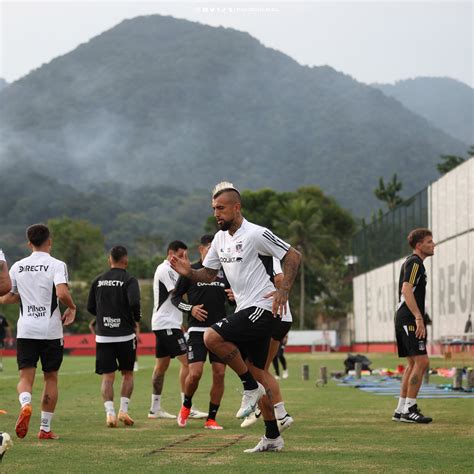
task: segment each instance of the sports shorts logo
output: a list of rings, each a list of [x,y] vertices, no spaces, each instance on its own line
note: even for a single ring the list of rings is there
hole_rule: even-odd
[[[425,345],[424,341],[419,341],[418,346],[419,344],[419,349],[420,351],[424,351],[425,349]]]

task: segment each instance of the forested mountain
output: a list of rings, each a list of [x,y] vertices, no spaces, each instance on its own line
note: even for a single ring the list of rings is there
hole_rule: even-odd
[[[0,95],[0,143],[0,173],[8,166],[18,171],[28,169],[87,194],[93,185],[104,182],[121,183],[126,194],[140,200],[143,187],[150,189],[165,185],[188,192],[198,189],[207,189],[223,178],[232,180],[242,188],[272,187],[278,190],[290,190],[306,184],[316,184],[357,215],[368,214],[376,206],[373,190],[380,176],[389,177],[398,172],[407,196],[423,187],[438,175],[435,166],[441,153],[464,154],[467,145],[447,135],[381,92],[329,67],[304,67],[280,52],[267,48],[247,33],[154,15],[125,21],[10,85]],[[106,190],[105,201],[113,204],[123,200],[112,186]],[[166,216],[168,209],[162,208],[156,211]]]
[[[438,128],[470,145],[474,143],[474,89],[463,83],[453,79],[447,78],[420,77],[418,78],[399,81],[394,84],[371,84],[387,95],[394,98],[400,102],[407,108],[425,118]]]

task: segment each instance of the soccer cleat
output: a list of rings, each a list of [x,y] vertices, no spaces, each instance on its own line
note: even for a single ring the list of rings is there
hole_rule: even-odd
[[[0,432],[0,462],[1,464],[5,452],[13,446],[13,442],[9,434],[5,432]]]
[[[294,420],[288,413],[282,418],[281,419],[277,419],[277,423],[279,430],[280,434],[281,433],[287,429],[293,424]]]
[[[285,379],[287,379],[289,376],[288,370],[283,370],[282,378]]]
[[[209,421],[208,419],[204,425],[205,430],[206,429],[215,430],[221,430],[224,428],[218,424],[215,420],[209,419]]]
[[[118,417],[118,421],[122,422],[123,424],[127,426],[131,426],[134,424],[134,420],[130,417],[128,413],[123,411],[119,411]]]
[[[114,428],[118,426],[117,418],[115,414],[109,413],[106,416],[106,425],[111,428]]]
[[[176,419],[176,416],[169,413],[161,409],[154,412],[150,411],[148,415],[148,418],[151,419],[159,419],[157,418],[166,419]]]
[[[282,450],[284,446],[284,442],[282,437],[280,436],[274,439],[269,439],[264,436],[260,440],[258,444],[253,448],[244,450],[245,453],[253,453],[269,451],[276,452]]]
[[[400,421],[407,423],[412,423],[427,424],[432,421],[432,417],[425,417],[418,408],[416,403],[409,408],[409,411],[406,413],[402,413]]]
[[[392,421],[399,422],[401,421],[401,413],[400,413],[396,411],[395,411],[392,417]]]
[[[188,418],[190,415],[191,409],[184,406],[182,406],[179,413],[177,418],[177,422],[180,427],[185,427],[187,423]]]
[[[257,382],[258,386],[255,390],[244,390],[240,409],[236,412],[236,417],[241,419],[247,417],[250,413],[254,412],[257,406],[258,402],[262,397],[265,393],[265,389],[261,383]]]
[[[275,375],[274,377],[276,380],[280,380],[280,376],[279,375]]]
[[[55,440],[59,439],[59,436],[55,434],[55,433],[51,431],[47,432],[43,430],[40,430],[38,434],[38,439],[48,439]]]
[[[257,422],[261,415],[261,411],[257,408],[255,411],[246,417],[244,419],[240,426],[242,427],[240,428],[246,428],[252,425]]]
[[[204,412],[201,411],[194,407],[192,407],[189,416],[189,418],[196,419],[203,419],[208,417],[208,413]]]
[[[15,430],[18,438],[23,438],[27,435],[30,420],[32,412],[32,408],[31,404],[26,404],[21,408],[19,416],[16,423]]]

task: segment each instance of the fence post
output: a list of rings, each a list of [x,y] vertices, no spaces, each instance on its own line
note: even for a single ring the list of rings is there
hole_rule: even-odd
[[[362,364],[361,362],[357,362],[356,361],[355,366],[356,379],[361,379]]]
[[[456,390],[461,390],[462,388],[462,379],[463,369],[461,368],[456,368],[454,377],[453,378],[453,389]]]
[[[326,385],[328,381],[327,372],[327,367],[323,366],[324,367],[320,367],[320,379],[323,385]]]

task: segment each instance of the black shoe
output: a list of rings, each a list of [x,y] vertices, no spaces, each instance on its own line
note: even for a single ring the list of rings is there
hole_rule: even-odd
[[[396,411],[395,411],[392,417],[392,420],[398,422],[402,421],[401,420],[401,413],[400,413]]]
[[[425,417],[418,408],[416,403],[414,405],[410,407],[408,413],[405,413],[401,414],[401,418],[400,421],[408,423],[414,423],[427,424],[431,422],[433,418],[429,417]]]

